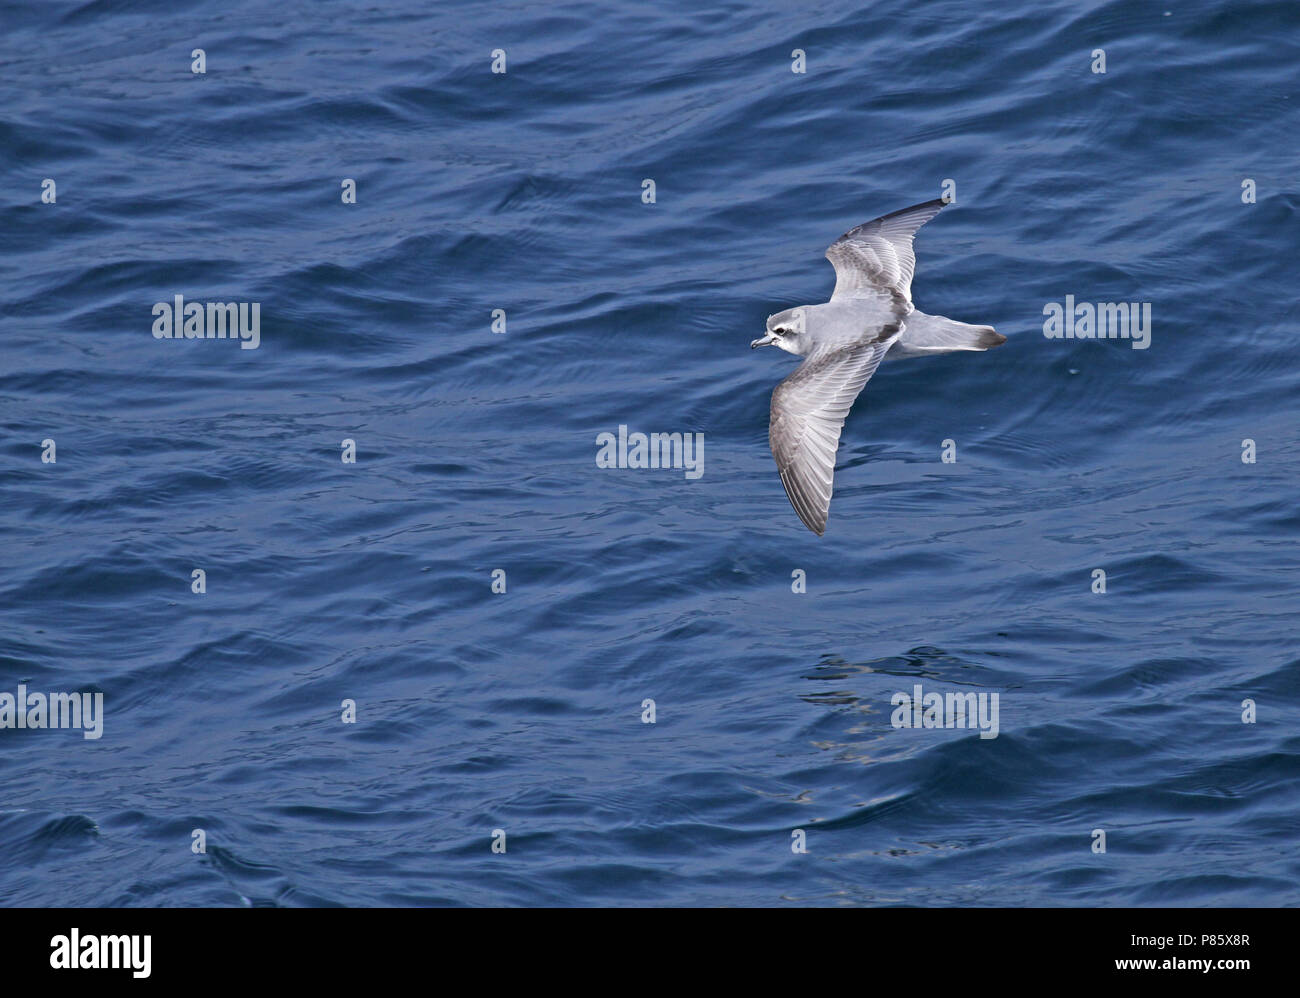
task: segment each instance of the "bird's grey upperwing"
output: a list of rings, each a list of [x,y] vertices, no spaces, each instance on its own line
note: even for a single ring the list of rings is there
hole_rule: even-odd
[[[872,341],[812,354],[773,390],[770,413],[769,443],[788,497],[803,523],[820,536],[824,533],[832,492],[835,458],[841,431],[850,408],[903,328],[893,324]]]
[[[825,255],[836,270],[836,283],[831,300],[877,296],[891,299],[904,315],[912,310],[910,286],[915,267],[913,236],[920,227],[935,216],[947,203],[941,199],[936,199],[887,214],[850,230],[828,248]]]

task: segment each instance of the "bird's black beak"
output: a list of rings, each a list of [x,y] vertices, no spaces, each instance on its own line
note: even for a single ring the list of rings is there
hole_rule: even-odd
[[[752,349],[762,346],[770,345],[776,342],[777,338],[774,333],[768,332],[762,338],[753,340],[750,345]]]

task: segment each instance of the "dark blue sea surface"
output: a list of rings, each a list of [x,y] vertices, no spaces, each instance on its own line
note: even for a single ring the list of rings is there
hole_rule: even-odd
[[[1300,648],[1297,643],[1300,287],[1300,6],[1287,2],[884,2],[788,4],[197,2],[0,2],[0,622],[0,691],[102,693],[102,738],[67,729],[0,728],[0,903],[8,905],[798,905],[1271,906],[1300,904]],[[916,306],[1006,334],[999,349],[884,364],[844,427],[826,536],[805,530],[788,503],[767,444],[769,394],[796,359],[749,346],[771,312],[827,299],[835,277],[822,252],[850,226],[948,192],[956,197],[916,238]],[[1074,301],[1151,303],[1151,343],[1045,337],[1045,305]],[[260,343],[154,337],[154,305],[186,301],[260,303]],[[703,433],[703,471],[597,467],[598,434]],[[998,694],[999,731],[897,727],[894,699],[922,692]]]

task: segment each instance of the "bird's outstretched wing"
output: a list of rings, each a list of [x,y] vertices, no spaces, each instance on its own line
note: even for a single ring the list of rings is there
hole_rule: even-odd
[[[872,341],[809,356],[802,365],[780,383],[772,394],[768,440],[787,494],[802,522],[820,536],[824,533],[832,493],[835,458],[844,421],[857,396],[874,373],[884,355],[902,333],[902,325],[892,324]]]
[[[890,299],[905,313],[912,311],[910,286],[915,267],[913,236],[920,227],[935,216],[947,203],[941,199],[936,199],[890,213],[851,229],[828,248],[825,255],[836,271],[836,283],[831,299],[879,296]]]

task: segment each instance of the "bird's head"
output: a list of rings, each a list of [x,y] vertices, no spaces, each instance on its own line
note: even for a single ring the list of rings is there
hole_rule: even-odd
[[[793,354],[800,355],[804,353],[803,343],[806,332],[806,308],[797,307],[769,316],[766,322],[766,335],[751,342],[751,349],[762,346],[773,345]]]

